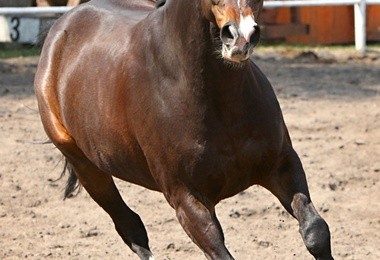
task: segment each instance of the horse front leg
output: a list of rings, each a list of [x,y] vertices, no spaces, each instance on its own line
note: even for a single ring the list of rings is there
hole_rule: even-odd
[[[306,246],[309,251],[316,259],[327,260],[333,259],[331,252],[330,234],[328,225],[320,215],[319,215],[309,197],[302,193],[298,193],[293,196],[291,207],[293,211],[293,215],[296,217],[299,222],[299,230]]]
[[[223,232],[220,224],[215,214],[214,204],[202,202],[198,199],[186,188],[179,188],[175,194],[169,199],[169,203],[174,207],[178,219],[184,230],[193,241],[204,253],[207,259],[229,260],[233,258],[225,246]]]
[[[287,211],[299,221],[299,230],[305,245],[310,253],[318,260],[329,260],[333,259],[331,252],[330,232],[327,224],[323,218],[319,215],[312,202],[310,196],[304,171],[302,165],[298,156],[294,150],[290,149],[280,166],[276,174],[269,177],[262,186],[263,186],[273,193],[280,201]]]

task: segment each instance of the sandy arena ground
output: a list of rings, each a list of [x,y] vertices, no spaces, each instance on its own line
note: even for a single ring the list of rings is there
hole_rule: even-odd
[[[305,52],[283,49],[258,49],[254,59],[270,79],[276,91],[295,146],[303,162],[314,203],[329,224],[332,235],[333,253],[336,259],[380,260],[380,63],[380,52],[373,51],[362,57],[346,50]],[[51,144],[39,144],[47,140],[40,122],[33,90],[33,79],[39,57],[0,59],[0,255],[0,259],[137,259],[117,234],[109,217],[91,199],[84,190],[78,197],[62,201],[65,179],[54,182],[59,176],[62,168],[61,155]],[[217,209],[218,216],[224,229],[227,246],[236,259],[312,259],[303,244],[296,221],[286,213],[276,198],[263,188],[255,186],[230,199],[221,202]],[[118,185],[128,205],[142,217],[148,231],[151,248],[157,259],[204,259],[203,255],[182,230],[176,219],[174,212],[167,204],[162,195],[118,180]]]

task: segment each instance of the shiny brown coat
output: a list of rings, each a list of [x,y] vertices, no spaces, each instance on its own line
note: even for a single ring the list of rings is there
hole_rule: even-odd
[[[223,232],[215,214],[215,206],[220,200],[234,195],[257,183],[271,191],[300,223],[300,232],[309,251],[318,259],[332,259],[328,226],[316,211],[311,201],[301,163],[292,146],[276,97],[268,80],[256,65],[248,58],[258,40],[259,29],[254,20],[261,8],[263,1],[247,0],[168,0],[158,8],[149,0],[93,0],[74,9],[55,23],[45,41],[35,81],[35,88],[42,121],[47,134],[51,140],[64,155],[72,168],[74,175],[98,204],[110,215],[118,232],[128,246],[143,259],[153,259],[145,229],[138,215],[128,208],[115,187],[112,176],[161,192],[176,212],[179,221],[186,232],[203,251],[208,259],[233,259],[224,244]]]

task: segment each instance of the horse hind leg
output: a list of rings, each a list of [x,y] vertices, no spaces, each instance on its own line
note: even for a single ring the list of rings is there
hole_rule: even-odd
[[[154,259],[149,247],[147,233],[143,223],[138,215],[126,205],[117,189],[111,176],[101,171],[86,159],[79,163],[75,162],[71,164],[75,173],[79,181],[90,195],[110,216],[115,224],[115,228],[125,243],[142,259]]]
[[[99,170],[95,165],[91,163],[79,148],[55,115],[50,113],[51,120],[45,123],[45,129],[48,135],[57,148],[63,153],[67,160],[71,169],[69,179],[65,193],[67,197],[73,190],[79,180],[80,184],[84,187],[91,197],[109,214],[113,221],[117,231],[124,241],[140,258],[145,260],[154,259],[149,247],[147,233],[143,224],[139,216],[126,205],[115,185],[112,176]]]
[[[59,64],[64,46],[65,46],[67,35],[66,31],[60,29],[61,24],[56,24],[56,27],[51,29],[56,33],[48,35],[35,78],[35,92],[38,102],[41,119],[45,130],[50,139],[54,144],[64,155],[72,168],[69,186],[66,192],[70,193],[76,182],[75,175],[90,195],[111,217],[119,234],[127,245],[142,259],[153,259],[152,253],[150,252],[146,230],[139,216],[128,207],[121,197],[113,181],[112,176],[99,170],[95,165],[91,163],[79,148],[74,140],[63,125],[60,115],[58,96],[58,91],[56,86]]]
[[[323,218],[318,213],[311,201],[307,185],[305,174],[298,156],[293,149],[291,150],[283,162],[277,173],[272,176],[261,185],[270,191],[277,197],[288,212],[298,220],[299,224],[299,230],[305,245],[309,252],[318,260],[329,260],[333,259],[331,252],[330,232],[327,224]]]

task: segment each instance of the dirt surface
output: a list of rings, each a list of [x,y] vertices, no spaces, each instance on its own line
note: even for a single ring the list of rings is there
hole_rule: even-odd
[[[336,259],[380,259],[380,106],[380,53],[374,51],[362,56],[346,51],[300,51],[266,48],[256,54],[254,59],[270,79],[276,91],[295,146],[304,164],[314,204],[329,224],[332,235],[333,253]],[[60,153],[51,144],[40,144],[47,140],[40,122],[32,85],[38,57],[0,60],[0,259],[87,259],[137,259],[118,236],[108,215],[96,205],[85,191],[75,198],[63,200],[64,179],[54,182],[60,175],[62,165]],[[238,195],[220,203],[217,208],[217,213],[225,233],[227,246],[237,259],[312,259],[303,244],[296,221],[286,213],[275,197],[261,187],[254,186]],[[204,259],[203,255],[182,230],[174,214],[162,195],[124,182],[116,181],[129,207],[139,213],[145,224],[149,235],[151,248],[157,259]]]

